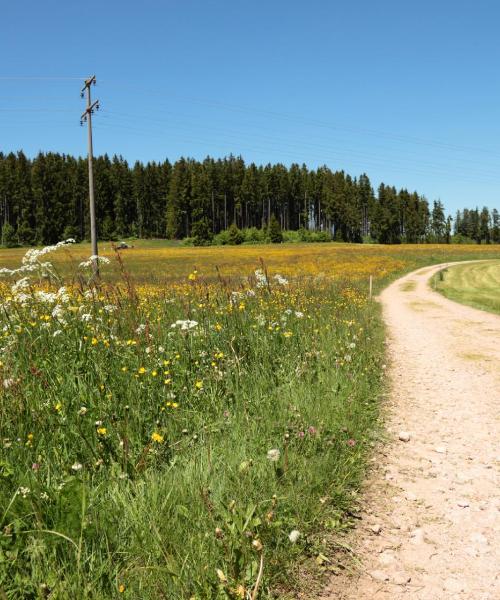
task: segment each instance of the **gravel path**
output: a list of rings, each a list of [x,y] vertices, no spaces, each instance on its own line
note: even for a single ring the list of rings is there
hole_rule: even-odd
[[[358,529],[350,540],[361,563],[350,575],[334,578],[323,596],[332,600],[395,599],[411,598],[417,600],[498,600],[500,596],[500,510],[498,469],[500,458],[500,317],[451,302],[429,288],[428,280],[441,266],[418,270],[393,283],[381,295],[389,339],[391,393],[387,408],[388,442],[374,459],[374,466],[363,500],[364,512]]]

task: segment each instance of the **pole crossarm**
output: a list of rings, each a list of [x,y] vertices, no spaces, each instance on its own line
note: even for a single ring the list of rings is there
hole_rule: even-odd
[[[84,86],[81,90],[81,95],[83,98],[84,92],[85,94],[86,89],[92,85],[96,85],[96,78],[94,74],[93,76],[85,80],[84,85]]]
[[[82,124],[87,121],[87,117],[89,113],[94,114],[94,110],[99,110],[99,100],[97,100],[92,103],[90,107],[86,108],[85,112],[82,114],[81,118],[81,122]]]

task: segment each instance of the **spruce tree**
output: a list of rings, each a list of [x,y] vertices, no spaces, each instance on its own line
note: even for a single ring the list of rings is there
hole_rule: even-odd
[[[271,217],[268,228],[268,237],[271,243],[283,243],[283,237],[281,228],[280,224],[278,220],[274,214],[272,214]]]

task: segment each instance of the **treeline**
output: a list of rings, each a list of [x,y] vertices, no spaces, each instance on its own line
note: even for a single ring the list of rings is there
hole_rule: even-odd
[[[312,170],[303,165],[293,164],[288,168],[281,164],[261,166],[245,163],[241,157],[230,156],[223,159],[206,158],[203,162],[181,158],[172,165],[169,161],[128,164],[122,157],[104,155],[93,160],[97,219],[101,240],[135,236],[141,238],[192,238],[195,244],[209,243],[214,236],[234,225],[240,229],[268,229],[273,216],[281,229],[324,232],[326,237],[347,242],[373,241],[387,243],[450,242],[454,233],[462,241],[499,242],[498,210],[465,210],[457,215],[453,230],[451,217],[446,218],[442,202],[434,201],[431,208],[425,196],[383,184],[375,192],[366,173],[355,179],[343,171],[333,171],[325,166]],[[70,236],[80,240],[89,239],[88,194],[88,168],[86,159],[53,153],[41,153],[31,160],[19,152],[0,155],[0,214],[3,244],[48,244]]]
[[[490,212],[485,206],[480,212],[478,208],[473,210],[465,209],[456,213],[454,225],[455,240],[459,242],[463,239],[477,242],[478,243],[484,242],[489,243],[500,243],[500,215],[498,209],[494,209]]]

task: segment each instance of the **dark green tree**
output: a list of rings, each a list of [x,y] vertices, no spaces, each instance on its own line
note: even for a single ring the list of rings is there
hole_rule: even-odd
[[[271,243],[283,243],[283,236],[280,224],[278,220],[274,214],[272,214],[271,217],[268,228],[268,237]]]

